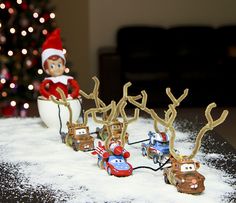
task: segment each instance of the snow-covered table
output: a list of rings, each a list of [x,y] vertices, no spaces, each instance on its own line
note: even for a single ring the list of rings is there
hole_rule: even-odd
[[[12,118],[8,119],[0,119],[0,202],[91,202],[148,202],[195,203],[204,202],[211,203],[236,201],[235,196],[235,159],[236,155],[235,150],[218,135],[211,131],[205,136],[201,150],[195,159],[201,162],[200,172],[206,177],[205,185],[206,189],[201,195],[191,195],[178,193],[174,186],[165,184],[163,178],[162,171],[155,172],[150,170],[145,169],[135,170],[132,176],[121,178],[110,176],[103,170],[99,169],[96,164],[97,157],[85,152],[76,152],[61,142],[58,129],[49,129],[43,126],[39,118],[29,118],[23,119]],[[184,154],[188,154],[193,146],[193,142],[196,135],[194,132],[194,125],[190,123],[182,122],[176,124],[177,134],[176,148]],[[128,129],[130,136],[130,142],[146,139],[148,131],[153,129],[152,121],[147,119],[139,119],[138,121],[130,125]],[[126,146],[132,155],[128,160],[134,167],[142,165],[149,166],[157,168],[150,159],[141,156],[141,144]],[[90,130],[94,131],[97,125],[90,120],[89,122]],[[181,132],[181,128],[185,129],[185,132]]]

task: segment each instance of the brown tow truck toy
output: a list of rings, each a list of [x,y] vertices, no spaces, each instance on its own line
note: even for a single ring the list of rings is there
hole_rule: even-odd
[[[94,138],[90,135],[89,131],[89,127],[82,124],[77,124],[67,122],[68,129],[68,133],[65,138],[65,143],[70,146],[76,151],[86,151],[93,150],[94,148]]]
[[[165,168],[163,173],[164,175],[164,179],[165,183],[175,185],[178,191],[179,192],[193,194],[201,193],[205,188],[204,183],[205,177],[199,173],[198,174],[197,170],[200,166],[200,162],[194,162],[193,160],[189,160],[186,156],[186,160],[183,156],[182,160],[178,161],[172,157],[171,159],[170,157],[171,163],[171,167]]]
[[[189,156],[184,156],[176,153],[176,150],[174,150],[174,143],[176,135],[173,126],[170,126],[169,129],[171,135],[170,138],[170,147],[169,145],[171,157],[170,159],[171,165],[169,168],[165,168],[163,173],[164,177],[164,181],[168,184],[175,185],[178,191],[179,192],[191,194],[199,194],[205,190],[204,182],[205,178],[202,174],[198,173],[197,170],[200,166],[200,163],[193,160],[199,149],[201,145],[201,140],[205,133],[210,130],[224,122],[228,114],[228,110],[224,110],[220,117],[216,120],[213,119],[210,113],[212,108],[216,107],[216,103],[212,103],[207,106],[205,111],[205,115],[208,122],[200,131],[197,135],[194,148],[192,152]],[[171,113],[177,113],[176,112]]]
[[[59,88],[57,88],[57,90],[60,94],[61,95],[61,99],[60,100],[56,100],[54,97],[50,97],[50,99],[54,102],[59,105],[63,105],[67,107],[69,111],[69,121],[67,122],[68,132],[65,136],[62,136],[62,142],[71,147],[76,151],[89,151],[94,149],[94,138],[90,135],[89,131],[89,127],[87,125],[88,120],[87,115],[89,115],[85,112],[84,116],[84,120],[83,123],[73,123],[72,120],[72,110],[70,106],[70,103],[68,102],[67,101],[63,91]]]
[[[118,136],[121,135],[123,127],[123,123],[121,123],[118,119],[113,122],[112,122],[110,126],[109,126],[111,130],[111,133]],[[98,139],[102,139],[101,140],[105,141],[108,136],[108,132],[107,127],[105,124],[102,128],[97,127],[96,130],[97,133],[98,131]],[[125,139],[127,143],[129,135],[126,131],[125,135]]]
[[[169,105],[169,109],[166,111],[164,120],[160,119],[157,114],[153,110],[146,107],[147,99],[147,95],[145,91],[141,92],[142,96],[142,100],[140,104],[130,98],[129,101],[133,104],[146,112],[150,114],[157,126],[157,122],[161,123],[165,128],[165,132],[168,130],[170,137],[169,145],[170,159],[170,167],[164,169],[164,180],[167,184],[171,184],[175,186],[179,192],[191,194],[197,194],[203,192],[205,189],[204,183],[205,177],[196,171],[200,167],[200,163],[193,160],[199,149],[201,145],[201,140],[205,133],[210,130],[224,122],[228,114],[228,110],[224,110],[220,117],[214,121],[211,115],[211,110],[216,106],[215,102],[208,105],[205,111],[205,116],[208,122],[199,132],[196,138],[195,145],[191,154],[187,156],[180,155],[174,147],[174,143],[176,135],[175,130],[173,126],[174,119],[176,118],[177,113],[175,109],[179,104],[188,94],[187,88],[182,95],[177,99],[171,93],[169,88],[166,89],[167,94],[171,99],[173,103]],[[155,129],[158,134],[158,131],[157,127]]]

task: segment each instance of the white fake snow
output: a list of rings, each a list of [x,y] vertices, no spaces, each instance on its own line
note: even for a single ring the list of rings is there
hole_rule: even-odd
[[[102,202],[106,201],[127,202],[149,202],[194,203],[205,202],[210,203],[223,202],[222,197],[229,192],[233,192],[234,188],[227,183],[230,178],[225,172],[211,168],[206,165],[201,165],[199,172],[205,176],[205,191],[199,195],[190,195],[177,192],[174,186],[165,184],[163,178],[162,171],[155,172],[150,170],[144,169],[135,170],[132,176],[119,178],[113,176],[109,176],[105,170],[102,170],[97,167],[97,156],[91,155],[92,153],[76,152],[71,148],[62,143],[57,129],[49,129],[44,127],[39,118],[28,118],[24,119],[16,118],[0,119],[0,149],[1,151],[0,160],[16,163],[23,162],[29,162],[30,164],[20,170],[28,177],[32,185],[42,184],[51,185],[53,189],[62,191],[72,196],[67,202]],[[128,127],[130,143],[132,142],[148,138],[147,134],[149,130],[153,130],[153,123],[147,119],[140,119]],[[141,152],[141,143],[134,145],[126,145],[126,149],[132,154],[128,161],[134,167],[142,165],[149,166],[156,168],[159,166],[153,164],[152,160],[142,157]],[[177,137],[176,148],[184,154],[188,154],[191,143],[184,142],[188,135],[177,131]],[[93,132],[98,125],[89,120],[90,131]],[[222,158],[220,154],[207,154],[208,157]],[[195,160],[199,160],[206,155],[200,152]],[[95,146],[98,140],[96,138]]]

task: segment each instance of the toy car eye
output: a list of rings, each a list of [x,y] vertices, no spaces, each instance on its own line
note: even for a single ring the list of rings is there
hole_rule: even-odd
[[[188,170],[188,167],[185,167],[186,170]]]
[[[190,169],[192,169],[191,165],[189,168]]]

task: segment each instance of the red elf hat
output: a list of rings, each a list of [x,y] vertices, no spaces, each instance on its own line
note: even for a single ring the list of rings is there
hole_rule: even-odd
[[[42,67],[44,67],[44,63],[49,57],[54,55],[59,56],[66,62],[65,55],[64,57],[62,43],[60,35],[60,30],[61,29],[57,28],[50,34],[44,42],[42,46],[42,52],[41,56],[42,60]]]

